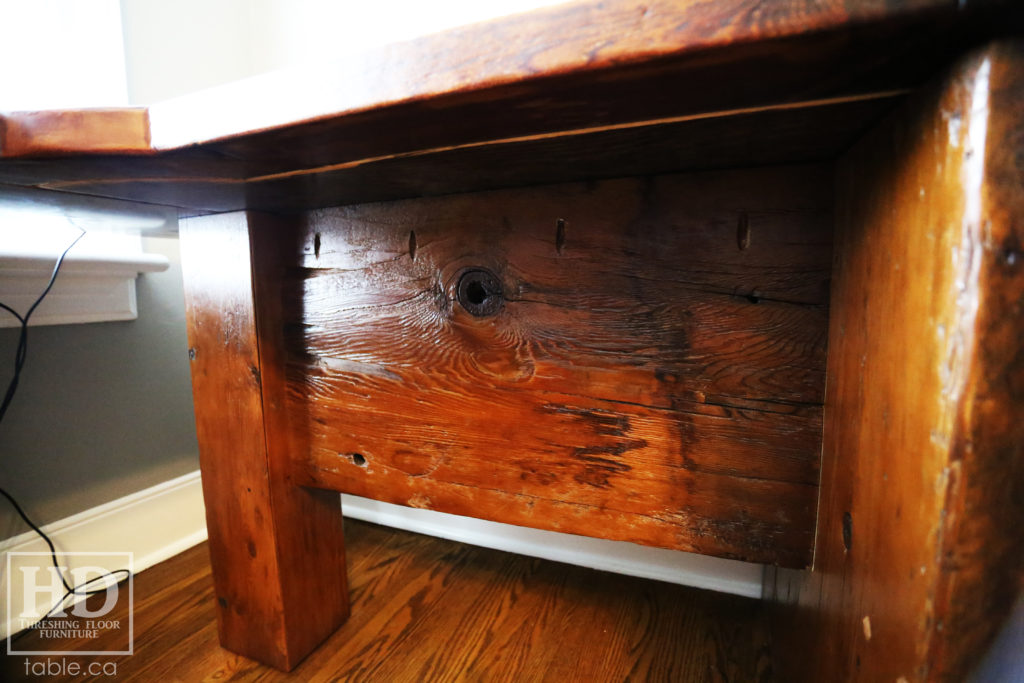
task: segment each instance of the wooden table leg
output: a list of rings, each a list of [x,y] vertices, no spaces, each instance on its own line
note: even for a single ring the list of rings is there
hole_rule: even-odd
[[[833,274],[821,493],[813,573],[770,569],[766,592],[780,605],[773,637],[783,681],[962,681],[968,678],[1016,604],[1021,584],[1020,522],[1024,517],[1024,273],[1021,244],[1024,209],[1021,175],[1024,134],[1024,42],[993,44],[961,60],[946,77],[918,93],[854,145],[840,161],[837,185],[837,236]]]
[[[241,212],[184,219],[180,230],[193,387],[211,557],[216,595],[221,646],[281,669],[289,670],[348,618],[348,602],[340,505],[336,493],[301,488],[290,483],[286,467],[291,442],[280,405],[283,365],[278,344],[280,299],[275,290],[278,241],[285,234],[270,216]]]

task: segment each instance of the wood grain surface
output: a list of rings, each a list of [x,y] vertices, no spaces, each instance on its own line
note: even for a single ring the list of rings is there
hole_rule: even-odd
[[[808,166],[613,181],[329,209],[291,219],[293,264],[283,291],[292,428],[310,435],[308,451],[297,462],[297,481],[389,501],[525,525],[791,566],[807,565],[813,537],[823,394],[831,222],[830,167]],[[461,274],[476,267],[492,271],[505,292],[494,315],[474,318],[454,294]]]
[[[656,103],[678,100],[651,87],[656,78],[664,85],[672,77],[733,75],[733,87],[702,90],[686,87],[699,81],[677,82],[701,112],[728,108],[756,93],[772,92],[774,102],[823,96],[862,85],[896,82],[936,52],[935,33],[950,30],[954,18],[966,23],[974,13],[945,0],[625,0],[602,2],[586,1],[561,4],[350,54],[324,68],[287,69],[152,106],[153,145],[160,150],[227,138],[225,149],[244,153],[249,144],[229,142],[242,134],[285,129],[299,123],[312,124],[324,142],[331,140],[328,130],[346,135],[329,121],[412,104],[408,111],[426,119],[414,131],[419,139],[428,139],[438,120],[429,110],[442,111],[457,103],[460,109],[482,105],[492,116],[463,118],[465,130],[502,128],[514,132],[576,128],[573,118],[587,125],[604,124],[618,118],[613,111],[652,110]],[[885,54],[898,53],[903,59],[875,59],[855,65],[843,58],[855,51],[866,53],[869,45]],[[560,98],[537,108],[537,94],[529,84],[543,82],[556,85]],[[315,153],[289,132],[285,135],[299,145],[278,145],[281,154]],[[647,96],[643,102],[623,96],[637,87]],[[601,88],[617,95],[596,100],[592,95]],[[900,33],[904,41],[893,44],[892,33]],[[349,139],[354,145],[378,143]]]
[[[525,186],[649,175],[687,171],[817,162],[835,159],[900,101],[904,93],[897,91],[864,98],[843,99],[693,115],[637,123],[563,131],[559,134],[529,136],[411,151],[279,174],[247,178],[245,202],[253,208],[293,210]],[[86,181],[67,188],[76,191],[108,191]],[[238,197],[225,196],[227,202]]]
[[[674,0],[598,2],[589,0],[561,5],[346,56],[341,62],[276,72],[153,106],[148,113],[151,148],[164,153],[142,157],[92,155],[150,149],[150,139],[123,128],[115,145],[102,144],[108,119],[79,112],[30,114],[48,130],[46,139],[4,134],[0,117],[0,183],[36,186],[70,192],[180,206],[194,211],[305,208],[496,187],[496,183],[472,185],[473,173],[459,174],[458,156],[446,174],[423,176],[419,157],[501,140],[517,140],[528,144],[490,149],[511,154],[497,164],[511,172],[541,136],[726,113],[902,92],[925,81],[942,64],[983,36],[1020,26],[1020,12],[1009,2],[966,4],[944,0],[832,1],[755,0]],[[776,135],[768,128],[742,165],[820,160],[845,147],[847,130],[840,125],[815,157],[761,158]],[[598,174],[582,160],[564,175],[530,180],[537,163],[513,173],[514,184],[618,176],[608,165]],[[685,159],[682,165],[646,169],[645,173],[684,170],[688,138],[717,139],[697,126],[678,141]],[[725,157],[743,152],[728,134],[723,149]],[[8,128],[23,131],[26,115],[11,115]],[[835,123],[827,119],[812,126],[826,130]],[[59,149],[64,155],[38,163]],[[797,147],[814,137],[796,138]]]
[[[345,524],[352,592],[352,618],[289,675],[218,648],[213,616],[216,609],[206,550],[202,545],[140,574],[135,581],[135,655],[115,658],[70,655],[64,659],[83,664],[115,661],[118,681],[379,681],[419,683],[423,681],[573,681],[599,683],[627,680],[643,681],[769,683],[772,678],[767,627],[758,601],[538,560],[348,520]],[[6,681],[83,681],[81,676],[26,677],[23,656],[0,659],[0,678]],[[47,641],[44,648],[83,650],[83,643]],[[32,634],[18,643],[26,647],[41,645]]]
[[[244,208],[291,211],[419,196],[431,196],[498,188],[702,169],[809,162],[835,158],[900,100],[901,91],[865,97],[702,114],[570,131],[565,134],[513,137],[496,130],[501,139],[428,148],[419,148],[362,159],[348,143],[337,147],[335,163],[275,172],[288,166],[276,159],[278,148],[294,146],[293,140],[269,147],[266,155],[243,160],[208,146],[137,157],[114,156],[0,160],[0,183],[182,207],[188,213],[237,210]],[[367,139],[379,139],[374,131]],[[460,130],[461,124],[445,129]]]
[[[190,358],[210,550],[216,590],[221,645],[287,671],[342,623],[348,613],[341,515],[334,495],[293,486],[283,471],[292,443],[271,395],[279,395],[279,361],[275,353],[274,334],[260,334],[267,328],[276,330],[274,301],[261,305],[253,283],[273,282],[272,252],[251,241],[247,214],[225,214],[185,220],[181,227]],[[253,278],[253,269],[267,277]]]
[[[1020,596],[1022,581],[1021,521],[1024,517],[1024,263],[1022,259],[1024,116],[1024,45],[997,44],[964,60],[943,80],[866,137],[840,163],[821,499],[813,573],[781,572],[770,585],[783,606],[776,630],[786,680],[911,681],[964,681]]]
[[[149,154],[153,152],[150,139],[148,111],[144,108],[100,109],[11,112],[0,114],[0,157],[41,157],[71,153],[86,154]]]
[[[962,23],[973,14],[945,0],[873,0],[869,2],[786,0],[659,0],[603,2],[583,0],[453,29],[409,41],[371,48],[325,65],[286,69],[153,105],[148,111],[153,138],[134,127],[120,133],[129,151],[147,148],[166,150],[388,108],[399,104],[423,102],[567,76],[582,86],[581,76],[597,75],[605,88],[636,80],[632,72],[637,64],[649,75],[662,69],[665,62],[689,59],[705,73],[742,63],[776,76],[769,82],[752,81],[744,85],[781,92],[797,73],[777,66],[799,64],[801,73],[819,70],[824,79],[805,79],[801,90],[806,100],[816,88],[827,88],[841,81],[868,82],[868,74],[889,78],[906,70],[908,63],[924,65],[919,53],[932,42],[907,31],[903,44],[881,39],[912,22],[929,29],[948,28],[954,16]],[[74,116],[42,113],[36,118],[49,130],[62,129],[60,136],[67,154],[100,152],[91,139],[112,111],[77,112]],[[879,69],[880,59],[856,67],[836,70],[843,63],[835,57],[869,39],[908,58]],[[28,156],[53,150],[50,146],[39,147],[31,135],[0,136],[0,153],[7,157]],[[549,114],[574,110],[589,99],[570,96]],[[28,113],[4,114],[16,132]],[[731,98],[746,88],[719,89],[713,96]],[[819,51],[819,59],[803,63],[799,50]],[[587,125],[600,122],[593,111],[585,118]],[[636,101],[622,100],[621,106],[636,106]]]

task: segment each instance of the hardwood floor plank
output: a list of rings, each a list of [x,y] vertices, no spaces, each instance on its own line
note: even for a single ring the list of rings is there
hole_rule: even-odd
[[[99,680],[136,681],[292,681],[624,681],[772,681],[772,673],[767,661],[768,640],[759,601],[591,570],[452,542],[346,519],[352,611],[352,619],[288,675],[221,649],[217,643],[214,597],[205,543],[138,575],[135,586],[135,655],[115,658],[68,656],[68,662],[117,661],[117,677],[100,678],[76,676],[25,677],[24,657],[6,657],[0,669],[0,680],[66,681]],[[40,642],[32,633],[18,643],[27,649]],[[51,650],[73,648],[73,643],[50,642]],[[126,618],[125,609],[110,618]]]

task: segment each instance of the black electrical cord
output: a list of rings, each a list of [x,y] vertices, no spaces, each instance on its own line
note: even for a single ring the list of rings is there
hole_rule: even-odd
[[[90,595],[107,591],[107,584],[100,588],[88,589],[91,584],[101,580],[122,575],[124,580],[132,575],[126,568],[104,573],[78,585],[72,586],[61,570],[56,549],[50,537],[30,519],[14,498],[4,489],[0,487],[0,494],[9,501],[21,519],[46,542],[49,549],[52,563],[55,568],[65,590],[65,594],[48,612],[32,626],[9,638],[12,643],[32,631],[34,627],[63,607],[70,596]],[[53,287],[66,255],[87,233],[79,228],[81,232],[64,250],[57,259],[46,287],[23,316],[6,304],[0,302],[0,308],[14,316],[20,323],[19,339],[15,357],[14,373],[6,391],[3,401],[0,405],[0,421],[1,423],[16,392],[27,353],[27,333],[30,318],[37,308]]]
[[[20,329],[19,341],[15,356],[15,364],[14,373],[6,391],[3,401],[0,405],[0,421],[1,423],[17,389],[22,368],[23,368],[27,352],[27,333],[30,318],[40,304],[52,288],[55,282],[61,266],[67,254],[85,235],[85,231],[80,229],[80,233],[61,254],[55,264],[48,282],[45,288],[23,317],[6,304],[0,303],[1,307],[16,317],[21,324]]]
[[[57,552],[50,537],[29,518],[14,498],[5,490],[0,487],[0,494],[8,500],[22,520],[45,541],[49,549],[52,563],[55,568],[65,590],[64,596],[42,617],[31,626],[10,637],[12,643],[31,632],[39,623],[47,619],[64,606],[69,596],[86,596],[107,591],[109,586],[86,590],[93,583],[111,577],[123,575],[116,583],[128,578],[132,573],[126,569],[121,569],[110,572],[106,572],[75,586],[70,585],[63,573],[59,564]]]

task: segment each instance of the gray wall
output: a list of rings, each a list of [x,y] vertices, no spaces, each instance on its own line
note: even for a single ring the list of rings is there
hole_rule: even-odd
[[[0,428],[0,485],[15,497],[38,525],[48,523],[197,469],[198,463],[187,353],[181,269],[177,238],[144,238],[145,251],[166,254],[172,263],[167,272],[142,274],[137,280],[138,319],[134,321],[35,327],[29,329],[28,353],[18,392]],[[0,385],[5,391],[13,367],[18,329],[0,329]],[[0,539],[27,530],[15,517],[6,501],[0,500]]]

